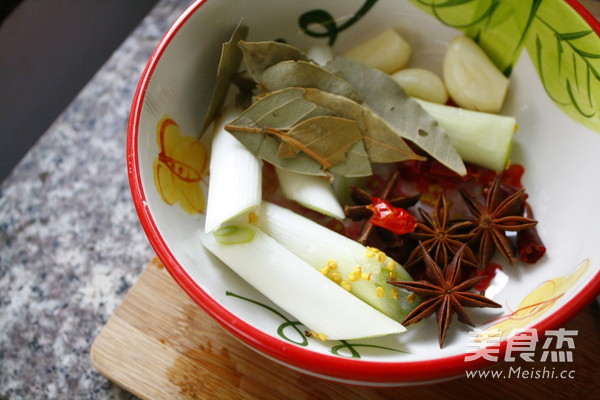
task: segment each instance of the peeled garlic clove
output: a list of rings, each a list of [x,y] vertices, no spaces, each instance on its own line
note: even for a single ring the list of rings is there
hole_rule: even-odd
[[[306,56],[318,64],[323,66],[333,59],[334,55],[330,46],[324,45],[313,45],[309,50]]]
[[[410,96],[435,103],[444,104],[448,99],[448,95],[444,84],[440,77],[434,73],[428,70],[417,68],[407,68],[394,73],[392,77],[405,91]]]
[[[346,53],[345,57],[352,59],[370,67],[378,69],[386,73],[390,74],[406,66],[410,58],[411,52],[411,47],[396,31],[389,29],[356,46]]]
[[[506,94],[509,80],[501,73],[484,52],[472,39],[462,36],[454,39],[446,52],[443,69],[444,80],[450,97],[461,107],[473,110],[495,113],[501,110]]]

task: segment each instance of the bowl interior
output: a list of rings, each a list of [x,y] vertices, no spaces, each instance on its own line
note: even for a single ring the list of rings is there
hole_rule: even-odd
[[[285,321],[272,310],[281,311],[224,265],[205,251],[197,237],[204,224],[204,214],[189,215],[179,204],[167,204],[157,189],[155,179],[157,158],[162,149],[156,133],[159,122],[167,117],[176,123],[182,136],[198,137],[203,118],[212,90],[221,47],[242,17],[250,29],[249,40],[271,40],[281,38],[305,51],[313,44],[324,44],[326,39],[309,37],[299,28],[298,17],[309,10],[326,9],[341,25],[363,5],[364,1],[241,1],[209,0],[192,6],[168,34],[150,62],[138,94],[139,106],[133,117],[137,124],[133,133],[139,190],[137,194],[141,219],[154,247],[178,282],[218,320],[230,330],[236,330],[236,320],[242,320],[262,333],[260,337],[242,327],[236,334],[250,343],[264,342],[265,335],[283,346],[293,346],[334,359],[345,359],[353,354],[337,342],[322,342],[311,338],[304,347],[303,329],[296,330],[291,326],[277,332]],[[492,327],[498,318],[519,309],[521,301],[537,287],[554,278],[567,277],[579,268],[578,273],[567,286],[554,283],[560,290],[541,297],[542,301],[556,297],[543,312],[530,317],[521,328],[534,326],[557,312],[570,312],[567,306],[598,272],[600,225],[600,208],[596,206],[600,191],[600,181],[597,177],[600,167],[600,138],[598,134],[571,119],[556,106],[546,93],[530,57],[523,52],[513,71],[507,101],[501,113],[516,116],[520,128],[516,135],[512,161],[524,165],[526,170],[523,181],[539,223],[539,232],[548,250],[547,255],[536,265],[507,266],[495,282],[493,299],[503,305],[503,310],[469,310],[480,328]],[[412,45],[413,53],[410,66],[424,67],[440,74],[443,57],[448,43],[462,32],[444,25],[407,1],[379,0],[358,22],[340,32],[333,49],[338,54],[365,38],[385,28],[395,28]],[[438,349],[435,322],[431,319],[409,328],[407,333],[393,337],[356,341],[360,344],[383,346],[387,349],[365,346],[358,348],[361,361],[392,362],[396,363],[464,357],[470,327],[454,321],[443,349]],[[205,175],[199,184],[206,195],[209,176]],[[296,366],[292,358],[282,361]],[[290,321],[295,318],[283,313]]]

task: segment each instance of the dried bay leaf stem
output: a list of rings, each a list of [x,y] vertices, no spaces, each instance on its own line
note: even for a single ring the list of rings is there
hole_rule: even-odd
[[[289,130],[264,127],[241,127],[233,125],[226,125],[226,130],[244,133],[264,134],[276,136],[282,141],[305,153],[321,165],[325,170],[345,160],[345,153],[349,151],[355,143],[362,139],[362,135],[355,121],[342,118],[327,116],[320,116],[311,118],[296,125]]]
[[[332,166],[328,162],[317,155],[317,154],[306,147],[298,141],[293,139],[286,135],[286,131],[284,130],[270,128],[248,127],[242,127],[230,125],[226,125],[225,129],[229,131],[233,130],[237,132],[246,133],[250,133],[267,134],[275,136],[279,138],[289,144],[303,151],[314,159],[318,162],[325,168],[328,168]]]

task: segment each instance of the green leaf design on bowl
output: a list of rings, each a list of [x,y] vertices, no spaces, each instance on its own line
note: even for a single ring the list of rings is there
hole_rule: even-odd
[[[278,326],[277,332],[278,336],[291,343],[304,347],[309,345],[308,337],[309,333],[299,327],[304,327],[302,323],[298,321],[288,319],[285,315],[274,308],[255,300],[237,294],[230,291],[226,291],[226,296],[231,296],[249,302],[265,309],[273,313],[285,321]],[[361,359],[361,354],[356,348],[366,348],[383,350],[392,352],[407,353],[407,351],[384,346],[370,344],[352,343],[345,340],[338,340],[342,344],[332,345],[330,352],[335,355],[340,357]],[[299,339],[295,340],[286,333],[287,328],[293,329]]]
[[[325,37],[329,38],[328,43],[330,46],[334,44],[337,38],[338,34],[351,26],[362,18],[378,0],[366,0],[357,12],[343,23],[339,25],[331,14],[325,10],[321,9],[317,9],[305,12],[299,18],[298,23],[303,32],[309,36],[318,37]],[[318,30],[313,29],[314,25],[321,26],[322,29]]]
[[[600,133],[600,37],[574,9],[565,0],[409,0],[419,8],[432,15],[444,24],[462,31],[477,42],[506,76],[510,74],[524,46],[530,54],[545,89],[552,100],[571,118],[593,130]]]
[[[526,45],[527,49],[534,63],[546,91],[553,101],[570,117],[595,131],[600,133],[600,38],[585,22],[582,17],[571,9],[565,2],[544,2],[534,19]]]
[[[476,41],[505,75],[510,75],[524,45],[526,36],[542,0],[409,0],[416,6],[437,18],[441,22],[448,26],[461,30]]]

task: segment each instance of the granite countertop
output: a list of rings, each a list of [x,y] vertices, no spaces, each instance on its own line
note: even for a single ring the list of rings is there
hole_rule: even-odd
[[[132,203],[127,178],[125,151],[127,119],[137,82],[152,51],[165,32],[192,0],[163,0],[158,4],[59,117],[0,187],[0,399],[92,398],[97,399],[134,397],[109,381],[92,368],[89,356],[90,345],[154,253],[140,225]]]

